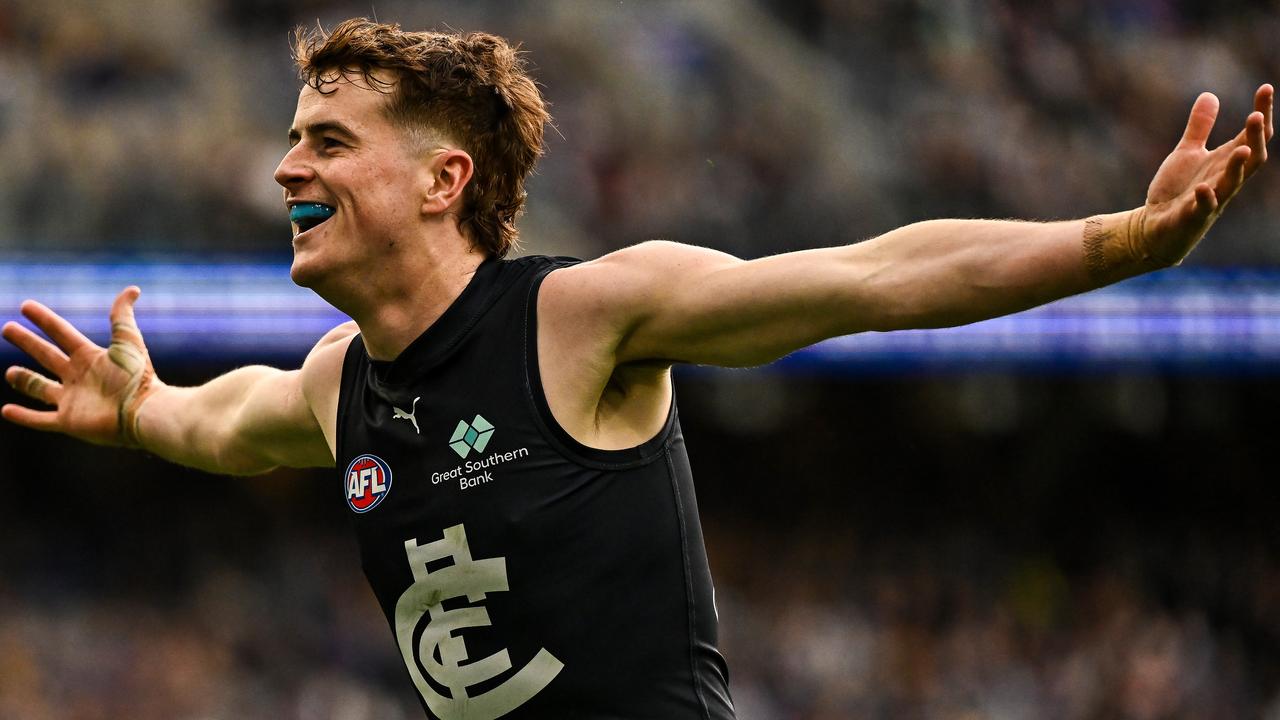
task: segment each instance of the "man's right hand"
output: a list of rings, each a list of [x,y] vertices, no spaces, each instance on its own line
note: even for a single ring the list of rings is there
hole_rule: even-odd
[[[42,304],[32,300],[22,303],[21,312],[51,339],[52,343],[15,322],[5,323],[2,337],[27,353],[54,377],[49,378],[27,368],[15,366],[6,369],[5,379],[17,391],[43,404],[53,406],[53,410],[38,410],[14,404],[5,404],[0,412],[6,420],[37,430],[58,432],[97,444],[132,447],[139,446],[136,426],[138,409],[146,397],[160,387],[134,316],[133,307],[141,292],[135,285],[117,295],[110,313],[112,327],[110,348],[97,346],[66,320]]]

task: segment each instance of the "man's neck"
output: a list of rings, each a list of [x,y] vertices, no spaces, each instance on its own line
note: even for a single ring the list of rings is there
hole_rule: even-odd
[[[388,267],[378,272],[379,282],[372,286],[365,286],[358,299],[350,303],[334,304],[353,318],[359,327],[367,351],[374,360],[393,360],[440,317],[461,294],[486,256],[483,252],[464,242],[433,246],[435,251],[427,250],[405,257],[389,259]]]
[[[449,262],[433,265],[412,274],[405,273],[404,279],[407,284],[398,296],[388,298],[365,314],[364,318],[354,318],[360,327],[365,346],[371,358],[377,360],[394,360],[411,343],[437,321],[466,288],[485,256],[479,251],[451,258]]]

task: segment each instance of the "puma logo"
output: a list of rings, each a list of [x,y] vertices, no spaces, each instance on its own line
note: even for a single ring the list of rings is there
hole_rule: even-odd
[[[415,434],[420,434],[419,426],[416,421],[416,404],[420,399],[420,397],[415,397],[411,406],[411,411],[405,411],[397,407],[393,407],[393,419],[403,419],[411,422],[415,430]]]

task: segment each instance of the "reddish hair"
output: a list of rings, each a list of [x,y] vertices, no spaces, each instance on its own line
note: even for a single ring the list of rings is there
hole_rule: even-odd
[[[460,228],[474,243],[495,257],[504,257],[519,241],[515,220],[521,214],[526,197],[524,183],[543,151],[544,127],[551,121],[543,98],[529,75],[521,54],[503,38],[485,33],[405,32],[396,24],[385,24],[359,18],[344,21],[331,30],[298,28],[295,32],[293,53],[301,79],[321,93],[325,85],[349,74],[359,74],[369,87],[388,93],[387,116],[418,138],[426,130],[442,132],[471,155],[476,170],[464,191]],[[378,70],[393,74],[393,82],[375,76]]]

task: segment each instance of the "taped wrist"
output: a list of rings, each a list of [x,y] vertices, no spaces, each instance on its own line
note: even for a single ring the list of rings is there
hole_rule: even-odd
[[[1086,220],[1083,236],[1083,251],[1085,267],[1091,279],[1100,284],[1107,284],[1132,276],[1164,267],[1149,251],[1145,241],[1145,207],[1119,213],[1092,216]]]
[[[138,427],[141,406],[154,389],[155,373],[145,348],[128,341],[116,339],[112,341],[108,349],[108,355],[111,361],[130,376],[122,395],[117,414],[119,437],[121,445],[128,448],[142,448],[142,443]],[[118,337],[119,332],[113,332],[113,336]]]

